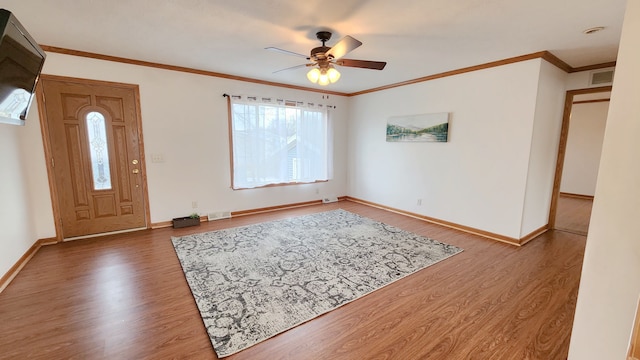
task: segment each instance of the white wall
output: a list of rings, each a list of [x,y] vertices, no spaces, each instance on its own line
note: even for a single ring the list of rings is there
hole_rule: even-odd
[[[330,96],[329,103],[338,106],[332,113],[334,122],[334,178],[326,183],[234,191],[230,187],[230,164],[226,101],[222,94],[250,94],[306,100],[325,103],[321,94],[185,73],[51,53],[47,58],[43,73],[48,74],[138,84],[140,88],[142,120],[151,216],[151,222],[167,221],[174,217],[187,215],[193,212],[192,201],[198,202],[197,211],[203,214],[213,211],[233,211],[273,206],[320,199],[324,195],[346,195],[346,138],[348,103],[346,97]],[[45,181],[34,181],[33,191],[39,195],[35,203],[43,220],[38,226],[37,232],[40,237],[50,237],[55,235],[45,164],[41,148],[26,155],[35,163],[29,174],[30,178],[41,179]],[[35,144],[42,144],[40,130],[31,132],[29,141]],[[161,154],[165,162],[157,163],[151,162],[153,154]]]
[[[520,233],[520,237],[524,237],[548,223],[549,213],[554,181],[564,105],[566,73],[548,62],[542,61],[540,69],[540,79],[538,88],[533,131],[531,135],[531,145],[524,206]]]
[[[607,101],[594,103],[574,104],[572,108],[561,184],[560,191],[567,193],[594,196],[602,146],[609,105]]]
[[[27,178],[25,166],[26,160],[24,148],[28,145],[24,135],[29,131],[26,127],[39,126],[37,117],[33,117],[31,112],[25,127],[5,124],[0,124],[0,254],[0,276],[4,275],[16,262],[37,240],[34,222],[32,220],[35,214],[30,202],[29,185],[25,179]]]
[[[514,238],[520,238],[534,124],[534,115],[537,109],[541,117],[553,114],[553,101],[547,101],[538,109],[536,104],[542,59],[535,59],[367,94],[354,97],[351,101],[351,120],[349,124],[349,194],[353,197]],[[386,118],[392,116],[440,112],[451,112],[448,143],[388,143],[385,139]],[[557,74],[545,65],[543,71],[550,85],[557,82]],[[542,224],[535,224],[536,228],[546,224],[546,218]],[[422,206],[417,205],[417,199],[422,199]],[[559,97],[565,88],[562,83]]]
[[[638,221],[640,214],[640,169],[638,158],[640,151],[640,101],[640,49],[637,45],[640,32],[640,1],[628,1],[624,21],[600,164],[594,204],[590,224],[569,354],[571,360],[625,359],[632,331],[634,316],[640,291],[640,238],[638,234]]]

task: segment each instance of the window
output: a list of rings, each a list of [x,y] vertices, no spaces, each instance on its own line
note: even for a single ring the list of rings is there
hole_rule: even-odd
[[[252,188],[275,184],[323,181],[328,179],[327,142],[328,124],[326,110],[318,108],[280,105],[281,104],[248,103],[232,102],[231,107],[233,189]]]
[[[112,188],[111,182],[108,146],[106,134],[106,128],[104,116],[98,112],[89,112],[86,117],[87,131],[89,146],[94,190],[108,190]]]

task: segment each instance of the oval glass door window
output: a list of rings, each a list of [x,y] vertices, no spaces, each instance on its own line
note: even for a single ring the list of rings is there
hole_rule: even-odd
[[[94,190],[108,190],[112,188],[110,169],[108,144],[106,134],[106,126],[104,116],[98,112],[91,112],[86,115],[86,120],[90,153],[93,183]]]

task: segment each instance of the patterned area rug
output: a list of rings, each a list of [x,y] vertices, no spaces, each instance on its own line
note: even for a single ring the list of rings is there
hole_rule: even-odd
[[[173,244],[215,350],[219,357],[228,356],[334,309],[437,262],[459,253],[462,249],[414,234],[340,209],[331,211],[252,225],[180,237],[172,237]]]

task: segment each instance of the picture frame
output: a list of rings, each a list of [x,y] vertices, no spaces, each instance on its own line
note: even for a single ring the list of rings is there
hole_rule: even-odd
[[[395,116],[388,118],[386,130],[386,142],[448,142],[449,112],[434,113],[400,116]]]

